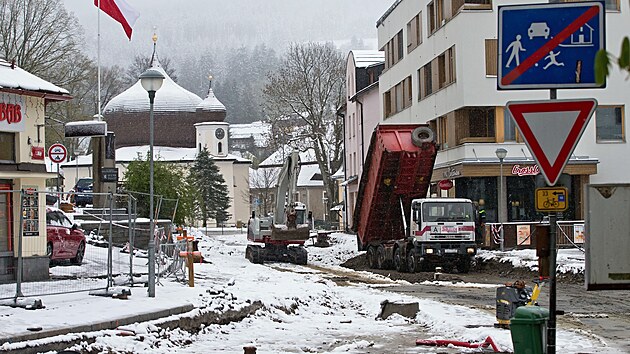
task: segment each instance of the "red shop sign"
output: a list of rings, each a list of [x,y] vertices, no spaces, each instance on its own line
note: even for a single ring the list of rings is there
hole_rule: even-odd
[[[512,174],[515,175],[521,176],[534,175],[538,175],[540,172],[539,166],[537,165],[524,166],[522,167],[519,165],[514,165],[512,169]]]
[[[31,149],[31,155],[33,160],[44,160],[45,155],[45,151],[44,147],[38,147],[32,146]]]
[[[450,180],[445,179],[438,182],[438,187],[442,190],[448,190],[452,188],[453,186],[453,182]]]

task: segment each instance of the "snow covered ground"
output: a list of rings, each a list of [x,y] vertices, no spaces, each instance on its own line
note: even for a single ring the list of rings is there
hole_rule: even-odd
[[[91,297],[83,293],[42,297],[46,309],[33,311],[0,307],[0,315],[3,324],[0,335],[15,334],[35,325],[44,328],[67,326],[93,321],[117,318],[123,314],[138,313],[189,303],[196,307],[219,311],[241,308],[259,300],[264,306],[253,315],[241,321],[223,325],[210,325],[193,334],[180,330],[163,331],[152,323],[141,323],[125,326],[124,331],[135,335],[120,336],[120,330],[108,330],[90,334],[95,342],[76,345],[70,349],[100,352],[193,353],[243,353],[243,346],[256,346],[259,353],[327,353],[331,352],[372,353],[449,353],[475,351],[471,349],[439,348],[415,346],[415,339],[448,339],[479,342],[490,336],[503,351],[512,351],[510,331],[494,328],[495,317],[489,312],[381,290],[383,284],[397,284],[387,278],[370,273],[360,274],[374,282],[347,283],[335,282],[351,271],[338,266],[344,261],[357,255],[354,235],[333,234],[330,248],[309,247],[309,266],[286,264],[252,264],[244,258],[246,239],[244,234],[207,236],[196,230],[190,230],[200,241],[200,249],[208,263],[195,264],[195,287],[191,288],[165,278],[156,289],[156,298],[148,298],[143,288],[132,288],[132,296],[127,300]],[[558,328],[557,342],[563,353],[611,353],[610,348],[596,336]],[[419,302],[420,311],[413,320],[395,315],[379,321],[380,303],[385,301]],[[481,253],[483,257],[508,257],[516,264],[528,264],[533,256],[530,251],[516,251],[498,255]],[[561,252],[559,263],[575,259],[579,254]],[[0,344],[0,351],[18,348],[19,344]],[[454,286],[489,286],[477,284],[454,284]],[[577,263],[567,269],[579,269]]]

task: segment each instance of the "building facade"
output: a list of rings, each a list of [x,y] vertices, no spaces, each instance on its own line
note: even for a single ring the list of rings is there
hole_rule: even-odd
[[[489,222],[530,221],[539,219],[543,216],[535,211],[533,190],[546,184],[504,105],[512,100],[545,100],[551,98],[548,90],[497,91],[497,36],[498,6],[530,3],[525,1],[400,0],[395,2],[377,22],[379,47],[385,51],[385,69],[379,80],[379,88],[383,121],[395,123],[427,122],[437,133],[439,151],[432,179],[432,193],[473,199],[484,207]],[[586,183],[604,183],[627,182],[630,167],[621,161],[630,151],[626,141],[627,131],[625,117],[630,97],[626,93],[629,85],[622,75],[612,75],[605,89],[565,89],[557,91],[557,99],[597,98],[599,105],[557,184],[569,188],[569,208],[564,218],[579,219],[584,217],[582,194]],[[629,3],[616,0],[606,0],[606,32],[607,48],[618,48],[630,17]],[[442,180],[451,180],[455,186],[447,192],[438,191],[436,184]],[[501,147],[508,152],[502,162],[495,152]]]
[[[344,187],[343,196],[346,202],[345,220],[351,221],[356,201],[366,153],[369,147],[370,140],[375,127],[381,119],[381,108],[379,90],[379,77],[384,67],[384,51],[353,50],[348,55],[346,65],[346,110],[344,116],[345,180],[340,184]]]
[[[68,100],[72,98],[67,91],[29,73],[13,64],[0,59],[0,281],[10,281],[15,279],[15,270],[20,248],[23,256],[23,281],[48,279],[49,258],[46,253],[47,240],[45,194],[47,178],[55,178],[56,174],[47,172],[45,162],[45,125],[46,105],[51,102]],[[19,190],[25,191],[24,197],[20,198]],[[21,247],[17,246],[21,237]]]

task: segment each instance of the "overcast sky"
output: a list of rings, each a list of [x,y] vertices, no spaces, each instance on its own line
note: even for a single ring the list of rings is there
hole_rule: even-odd
[[[152,35],[154,26],[159,36],[158,45],[161,53],[167,52],[169,57],[188,56],[214,49],[247,46],[263,43],[281,52],[289,42],[318,41],[328,41],[341,42],[350,40],[353,36],[364,41],[371,49],[376,49],[376,21],[392,4],[394,0],[318,0],[314,1],[298,0],[189,0],[183,1],[161,0],[127,0],[130,5],[140,12],[140,17],[134,27],[132,40],[128,41],[120,25],[105,15],[101,17],[101,54],[104,65],[121,64],[125,66],[135,54],[150,52]],[[88,52],[96,57],[97,12],[92,1],[63,0],[66,8],[77,16],[85,31]]]

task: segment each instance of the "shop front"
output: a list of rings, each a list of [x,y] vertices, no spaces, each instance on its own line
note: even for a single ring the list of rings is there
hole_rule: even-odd
[[[18,257],[22,256],[22,280],[27,281],[44,279],[48,278],[48,267],[49,261],[46,251],[47,236],[45,218],[46,213],[45,198],[46,179],[55,175],[47,173],[44,161],[45,137],[44,132],[46,103],[50,101],[61,101],[70,99],[68,92],[0,59],[0,78],[10,78],[5,82],[0,79],[0,283],[15,281]],[[22,87],[39,87],[36,91],[22,89]]]
[[[545,181],[537,165],[529,162],[484,163],[463,163],[436,169],[433,174],[432,181],[435,186],[433,190],[438,191],[437,184],[443,180],[453,180],[453,188],[448,191],[448,196],[458,197],[471,199],[479,208],[485,210],[487,222],[541,221],[545,214],[537,212],[535,206],[535,189],[541,187],[546,187]],[[582,219],[584,214],[582,196],[582,192],[589,179],[590,175],[597,173],[597,160],[590,160],[567,164],[556,186],[566,187],[569,192],[569,208],[563,214],[564,220],[577,220]],[[499,202],[504,203],[503,216],[499,215]],[[502,175],[503,183],[499,183]]]

